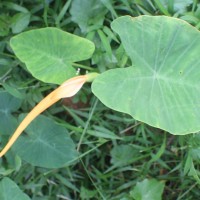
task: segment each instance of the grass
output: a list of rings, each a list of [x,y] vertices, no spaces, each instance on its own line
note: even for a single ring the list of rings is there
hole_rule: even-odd
[[[8,176],[18,184],[20,188],[34,200],[77,199],[105,199],[114,200],[119,199],[124,200],[133,199],[130,194],[137,183],[142,181],[146,178],[152,178],[165,183],[163,199],[191,200],[198,199],[200,195],[199,164],[200,153],[199,148],[199,134],[187,136],[174,136],[134,120],[130,116],[113,111],[101,104],[91,93],[89,85],[86,85],[81,93],[69,102],[60,102],[47,111],[46,114],[68,129],[69,133],[75,142],[80,153],[80,160],[68,167],[52,170],[34,167],[27,163],[21,162],[19,158],[12,159],[10,155],[7,159],[1,160],[0,177]],[[137,16],[145,14],[152,15],[165,15],[178,17],[199,28],[199,1],[189,1],[188,7],[185,3],[178,4],[174,1],[165,6],[161,0],[133,1],[128,0],[116,1],[103,1],[102,8],[96,13],[101,17],[90,21],[90,27],[79,19],[71,17],[73,1],[69,0],[65,2],[60,0],[54,1],[41,1],[17,0],[15,1],[1,1],[0,6],[0,79],[1,90],[5,90],[17,97],[22,99],[23,103],[20,109],[14,113],[15,119],[21,113],[27,112],[52,89],[52,87],[33,78],[27,71],[24,65],[17,60],[10,49],[9,44],[10,37],[23,31],[48,26],[58,27],[64,30],[90,39],[95,42],[96,50],[91,60],[73,64],[77,67],[81,67],[81,74],[90,69],[101,72],[112,68],[129,66],[130,61],[121,46],[119,40],[110,28],[110,22],[118,16],[127,15]],[[29,12],[30,18],[20,18],[16,16],[17,12],[23,14]],[[85,12],[89,12],[86,8]]]

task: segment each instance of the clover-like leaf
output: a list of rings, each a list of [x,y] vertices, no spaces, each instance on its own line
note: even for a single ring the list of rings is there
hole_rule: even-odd
[[[170,17],[162,16],[141,16],[134,18],[127,16],[116,19],[112,24],[112,29],[119,34],[123,45],[132,62],[132,66],[127,68],[114,69],[106,72],[96,78],[92,85],[93,93],[107,106],[115,110],[130,114],[137,120],[144,122],[150,125],[167,131],[173,134],[186,134],[199,131],[200,127],[199,121],[200,117],[200,62],[199,58],[200,46],[200,34],[198,30],[182,20]]]
[[[26,130],[26,133],[22,134],[14,145],[13,148],[16,153],[24,160],[28,162],[34,166],[37,166],[49,168],[55,168],[62,167],[68,165],[76,159],[78,155],[77,151],[75,150],[75,146],[73,142],[65,128],[58,125],[53,120],[42,115],[41,115],[31,123]],[[19,117],[25,117],[23,115]]]
[[[32,74],[36,78],[45,82],[52,83],[60,84],[66,80],[76,75],[76,70],[72,67],[72,63],[90,58],[93,53],[94,49],[94,44],[88,40],[72,34],[68,33],[56,28],[43,28],[41,29],[33,30],[25,32],[13,37],[10,42],[10,44],[16,55],[20,60],[26,64],[27,68]]]

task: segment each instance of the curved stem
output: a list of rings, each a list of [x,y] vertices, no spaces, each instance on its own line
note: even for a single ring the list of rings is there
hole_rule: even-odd
[[[6,145],[0,153],[0,157],[1,157],[9,150],[20,135],[31,122],[40,114],[52,105],[58,101],[62,98],[70,97],[74,95],[80,90],[83,85],[87,80],[87,75],[83,76],[79,76],[72,78],[65,82],[59,87],[52,92],[42,100],[31,110],[18,127]]]

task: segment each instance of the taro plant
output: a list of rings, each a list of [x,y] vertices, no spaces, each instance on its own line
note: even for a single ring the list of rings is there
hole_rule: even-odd
[[[132,63],[131,67],[112,69],[100,74],[96,73],[88,73],[84,75],[76,75],[76,71],[72,63],[85,60],[91,57],[95,49],[94,44],[90,41],[68,33],[55,28],[46,28],[33,30],[19,34],[11,39],[10,43],[11,47],[16,55],[26,66],[29,72],[36,78],[44,82],[61,85],[40,102],[27,116],[21,116],[24,118],[16,131],[0,154],[1,157],[6,153],[16,140],[19,137],[13,148],[15,153],[25,160],[33,165],[50,168],[56,168],[65,166],[77,160],[79,156],[71,139],[66,133],[66,130],[45,116],[40,116],[30,124],[33,119],[50,106],[55,103],[60,99],[75,95],[81,88],[85,82],[92,82],[91,86],[93,94],[104,104],[110,108],[130,115],[135,119],[175,135],[183,135],[198,132],[200,129],[199,117],[200,119],[200,81],[199,77],[200,73],[199,66],[200,34],[198,30],[190,25],[186,22],[175,18],[163,16],[143,16],[135,17],[126,16],[118,18],[112,22],[111,27],[119,36],[123,46]],[[26,135],[19,136],[30,123]]]
[[[81,88],[84,83],[93,81],[92,86],[92,92],[107,106],[112,109],[129,114],[137,120],[169,132],[175,135],[183,135],[200,131],[200,125],[199,121],[200,113],[199,95],[200,87],[198,63],[200,36],[199,31],[186,22],[175,18],[163,16],[142,16],[136,17],[124,16],[117,19],[112,22],[111,27],[119,35],[125,50],[129,56],[132,62],[132,66],[126,68],[122,68],[109,70],[99,75],[96,73],[90,73],[80,76],[76,76],[76,70],[72,67],[72,63],[89,58],[92,54],[94,50],[94,44],[90,41],[54,28],[47,28],[29,31],[18,35],[11,39],[10,44],[17,57],[26,64],[27,68],[33,76],[40,80],[45,82],[59,84],[66,80],[64,83],[44,99],[30,112],[14,134],[14,140],[12,137],[9,145],[1,152],[1,156],[7,151],[21,133],[32,120],[43,111],[60,99],[75,95]]]
[[[93,93],[106,105],[111,108],[129,114],[138,120],[146,123],[150,125],[167,131],[175,135],[183,135],[200,131],[200,125],[199,121],[200,115],[199,93],[200,89],[199,70],[199,61],[200,35],[198,30],[185,22],[178,19],[162,16],[155,17],[143,16],[133,18],[126,16],[116,19],[112,24],[112,29],[119,34],[123,45],[132,62],[132,66],[122,69],[115,69],[105,72],[95,80],[92,86]]]

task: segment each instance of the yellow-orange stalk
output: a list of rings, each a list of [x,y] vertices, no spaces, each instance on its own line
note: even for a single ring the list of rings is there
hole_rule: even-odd
[[[28,114],[20,124],[6,145],[0,153],[0,157],[2,157],[11,147],[20,135],[29,124],[40,114],[45,110],[58,101],[62,98],[65,98],[70,97],[74,95],[80,90],[83,85],[88,79],[87,75],[81,75],[83,76],[78,76],[70,79],[65,82],[47,96],[36,105]]]

